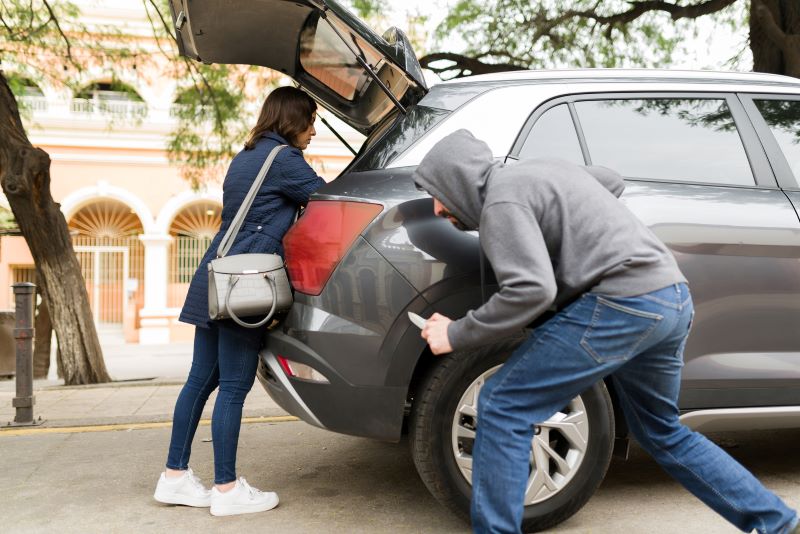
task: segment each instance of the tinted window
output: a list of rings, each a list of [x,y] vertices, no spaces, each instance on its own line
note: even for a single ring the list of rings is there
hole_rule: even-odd
[[[366,142],[367,146],[364,154],[354,165],[352,170],[359,171],[383,168],[403,152],[450,113],[449,111],[417,105],[410,108],[407,114],[398,118],[385,134],[378,132],[374,133],[375,140],[369,138]]]
[[[800,180],[800,101],[764,100],[756,100],[755,103],[770,128],[782,151],[796,179]]]
[[[583,166],[584,161],[579,142],[567,104],[560,104],[546,111],[535,123],[520,152],[519,159],[531,159],[541,157],[551,157],[560,158]]]
[[[360,38],[331,19],[327,22],[311,16],[308,25],[302,31],[300,37],[300,64],[308,73],[341,96],[352,101],[356,93],[361,91],[370,80],[369,76],[359,63],[353,53],[330,25],[337,24],[339,32],[350,38],[353,44],[361,53],[366,62],[374,66],[381,60],[381,55]]]
[[[726,102],[722,99],[617,99],[611,100],[577,102],[575,105],[593,164],[607,166],[627,177],[674,181],[689,181],[744,185],[751,185],[755,183],[743,145]]]

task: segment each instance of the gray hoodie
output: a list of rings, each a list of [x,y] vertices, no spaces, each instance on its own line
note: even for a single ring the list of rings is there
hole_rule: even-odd
[[[519,331],[552,306],[560,307],[587,291],[618,297],[641,295],[685,280],[669,250],[650,230],[617,199],[625,188],[621,175],[607,168],[578,166],[558,159],[534,159],[507,165],[495,160],[488,146],[466,130],[458,130],[439,141],[423,159],[414,175],[415,182],[437,199],[470,229],[480,229],[480,243],[496,275],[500,288],[485,304],[448,326],[448,337],[454,350],[486,344],[499,337]]]

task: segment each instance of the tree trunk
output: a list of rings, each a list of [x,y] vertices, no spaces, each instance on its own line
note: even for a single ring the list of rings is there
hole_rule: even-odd
[[[752,51],[754,64],[753,71],[787,75],[800,78],[800,3],[796,0],[751,0],[750,33],[750,47]]]
[[[44,294],[40,287],[36,287],[38,292],[42,297],[42,301],[37,308],[37,314],[35,320],[35,332],[33,362],[33,374],[35,379],[47,378],[49,372],[50,364],[51,341],[52,327],[49,311]]]
[[[4,76],[0,71],[0,182],[21,231],[31,251],[56,334],[63,361],[64,381],[68,385],[107,382],[110,380],[103,358],[79,264],[74,252],[65,219],[50,194],[49,155],[41,149],[33,147],[28,139],[20,118],[17,104]]]

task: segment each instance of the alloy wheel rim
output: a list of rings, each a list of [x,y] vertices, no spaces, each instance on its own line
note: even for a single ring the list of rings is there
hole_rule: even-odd
[[[568,405],[537,427],[532,443],[529,474],[525,497],[525,506],[543,502],[553,497],[566,487],[575,475],[585,459],[589,433],[589,422],[584,403],[581,397],[577,395]],[[457,465],[461,473],[470,485],[472,474],[472,452],[477,424],[477,410],[480,391],[486,380],[501,367],[497,365],[477,377],[465,391],[458,403],[451,426],[452,450]]]

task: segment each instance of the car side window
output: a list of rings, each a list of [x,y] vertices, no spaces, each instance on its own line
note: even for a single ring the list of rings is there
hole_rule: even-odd
[[[732,185],[755,185],[755,180],[744,147],[728,105],[724,99],[682,98],[642,98],[597,100],[576,102],[575,106],[592,163],[612,168],[626,177],[671,181],[683,181]]]
[[[770,128],[796,179],[800,182],[800,101],[770,100],[754,100],[755,104]]]
[[[521,160],[545,157],[560,158],[581,165],[585,163],[576,131],[570,114],[566,104],[560,104],[546,111],[537,119],[523,145],[518,156]]]

